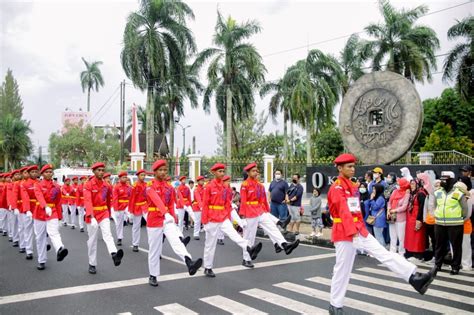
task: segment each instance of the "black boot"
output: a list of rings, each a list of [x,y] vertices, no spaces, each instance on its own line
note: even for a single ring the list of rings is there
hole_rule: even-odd
[[[62,261],[68,254],[68,250],[65,248],[62,247],[58,250],[57,255],[57,261]]]
[[[7,236],[7,232],[5,230],[3,233],[3,236]]]
[[[218,245],[224,245],[224,241],[222,239],[218,239],[217,242]]]
[[[411,275],[409,281],[413,288],[417,291],[422,295],[427,291],[428,287],[434,279],[436,275],[437,271],[435,267],[429,271],[425,273],[421,273],[417,272]]]
[[[190,257],[186,256],[185,258],[185,262],[188,268],[188,271],[190,275],[194,275],[197,271],[202,265],[202,259],[200,258],[195,261],[193,261]]]
[[[344,313],[343,308],[337,308],[331,305],[329,307],[329,314],[332,315],[343,315]]]
[[[92,265],[89,265],[88,273],[89,272],[91,274],[96,274],[96,267]]]
[[[259,252],[260,252],[262,248],[262,244],[261,242],[251,247],[247,246],[247,250],[252,260],[255,260],[257,257]]]
[[[216,276],[212,270],[213,269],[205,269],[204,272],[205,276],[208,277],[212,277],[212,278]]]
[[[9,238],[9,242],[12,242],[14,240],[11,238]]]
[[[132,252],[133,251],[134,252],[138,252],[139,251],[138,246],[133,246]]]
[[[274,244],[275,250],[276,253],[280,253],[283,249],[276,243]]]
[[[250,261],[243,260],[242,265],[245,267],[250,268],[254,268],[254,266],[252,262]]]
[[[50,251],[51,249],[51,245],[49,244],[48,243],[46,247],[47,251]]]
[[[286,228],[290,222],[291,221],[291,217],[289,214],[286,219],[282,221],[280,219],[277,223],[277,225],[279,225],[282,229],[286,229]]]
[[[26,260],[32,260],[33,258],[33,254],[27,254],[26,256]]]
[[[16,242],[13,242],[12,246],[14,247],[18,247],[19,246],[19,242],[18,241],[14,241]]]
[[[180,237],[181,242],[186,246],[187,246],[190,241],[191,237],[190,239],[190,236],[188,236],[184,238],[182,237]]]
[[[450,275],[459,275],[459,269],[453,269],[450,271]]]
[[[122,246],[122,239],[118,239],[117,242],[117,246]]]
[[[291,253],[295,248],[297,248],[300,242],[300,240],[296,240],[296,241],[289,243],[283,243],[282,246],[284,248],[286,255],[292,254]]]
[[[151,276],[150,274],[149,279],[149,284],[154,287],[157,287],[158,285],[157,278],[155,276]]]
[[[26,249],[24,248],[20,248],[19,251],[19,253],[26,253]]]
[[[120,249],[115,253],[112,253],[111,255],[115,266],[119,266],[123,257],[123,251],[124,250]]]
[[[37,267],[38,270],[44,270],[45,268],[45,263],[39,263]]]
[[[84,232],[84,228],[80,228],[80,232]]]

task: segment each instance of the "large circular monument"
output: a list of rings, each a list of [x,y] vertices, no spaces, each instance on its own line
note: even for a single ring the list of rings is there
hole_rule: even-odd
[[[421,131],[423,118],[423,110],[420,98],[413,84],[407,79],[396,73],[386,71],[384,72],[375,72],[364,75],[354,83],[345,95],[341,106],[339,118],[339,126],[345,147],[365,164],[386,164],[396,161],[405,154],[415,143]]]

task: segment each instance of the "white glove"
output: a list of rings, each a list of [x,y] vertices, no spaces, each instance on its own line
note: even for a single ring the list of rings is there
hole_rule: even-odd
[[[92,218],[91,221],[91,227],[95,229],[96,228],[98,227],[98,223],[96,219],[94,218]]]
[[[14,213],[15,215],[19,215],[19,210],[18,209],[14,209]]]
[[[111,213],[111,217],[115,220],[113,221],[117,220],[115,218],[116,213],[113,207],[111,207],[110,211]]]
[[[142,215],[146,222],[147,220],[148,212],[144,213]]]
[[[51,216],[52,214],[52,209],[50,207],[46,206],[45,209],[46,214],[47,216]]]
[[[245,219],[241,219],[240,224],[239,224],[242,229],[245,229],[247,226],[247,220]]]
[[[28,218],[32,218],[33,215],[31,211],[27,211],[26,214],[26,215]]]
[[[11,205],[9,205],[8,210],[11,211],[12,209]]]
[[[134,214],[133,213],[129,213],[129,216],[128,217],[131,222],[134,218]]]
[[[66,196],[69,196],[69,193],[66,193]]]
[[[169,223],[174,223],[175,221],[173,216],[172,216],[168,213],[166,213],[164,217],[165,218],[164,222],[166,223],[164,224]]]

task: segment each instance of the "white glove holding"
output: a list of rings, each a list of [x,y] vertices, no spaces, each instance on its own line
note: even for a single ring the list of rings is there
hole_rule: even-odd
[[[129,213],[128,217],[131,222],[134,218],[134,214],[133,213]]]
[[[91,221],[91,227],[95,229],[96,228],[98,227],[98,223],[96,219],[94,218],[92,218]]]
[[[173,216],[172,216],[168,213],[166,213],[164,217],[165,218],[164,222],[166,223],[164,224],[170,223],[174,223],[175,221]]]
[[[66,196],[69,196],[69,193],[66,193]]]
[[[26,215],[28,218],[32,218],[32,216],[33,216],[31,211],[27,211],[26,214]]]
[[[14,213],[15,215],[19,215],[19,213],[20,213],[18,209],[14,209]]]
[[[45,209],[46,214],[47,216],[51,216],[52,214],[52,209],[50,207],[46,206]]]

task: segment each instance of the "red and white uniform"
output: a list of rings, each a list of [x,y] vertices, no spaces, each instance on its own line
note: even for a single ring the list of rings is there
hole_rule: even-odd
[[[72,223],[73,211],[73,205],[75,208],[76,198],[75,193],[73,187],[69,184],[64,184],[61,188],[62,210],[63,223],[66,225]],[[71,218],[69,215],[69,209],[71,212]]]
[[[23,218],[23,222],[24,246],[27,254],[33,254],[33,219],[32,215],[35,210],[37,205],[37,201],[35,193],[35,185],[38,181],[30,178],[22,182],[21,189],[22,202],[25,215]],[[31,216],[26,215],[29,211]]]
[[[197,184],[193,192],[193,197],[192,208],[194,212],[194,218],[195,216],[194,225],[194,231],[193,236],[195,237],[199,237],[201,228],[201,218],[202,214],[203,200],[204,186],[202,185]]]
[[[195,222],[196,220],[192,207],[192,198],[190,188],[185,184],[181,183],[176,190],[176,210],[178,217],[178,225],[182,233],[184,226],[184,220],[185,212],[187,212],[189,217]]]
[[[132,237],[132,246],[139,246],[140,240],[140,234],[141,222],[142,216],[146,216],[148,209],[146,193],[147,183],[143,182],[137,181],[132,188],[129,203],[128,209],[129,213],[133,216]]]
[[[6,182],[2,181],[1,183],[0,181],[0,229],[3,233],[7,233],[8,229],[8,216],[7,207],[8,209],[6,198]]]
[[[116,225],[117,237],[119,239],[123,239],[123,229],[125,214],[129,204],[132,188],[126,183],[119,182],[114,186],[112,196],[112,207],[114,210],[114,220]]]
[[[76,206],[78,210],[79,219],[78,217],[79,225],[79,226],[82,230],[84,227],[85,208],[84,205],[84,196],[83,192],[84,188],[84,184],[81,183],[77,185],[76,192]]]
[[[10,236],[13,240],[13,242],[20,242],[19,225],[19,213],[15,213],[18,211],[21,212],[21,199],[19,187],[19,181],[15,181],[7,185],[7,201],[8,205],[11,210],[9,221],[9,228]]]

